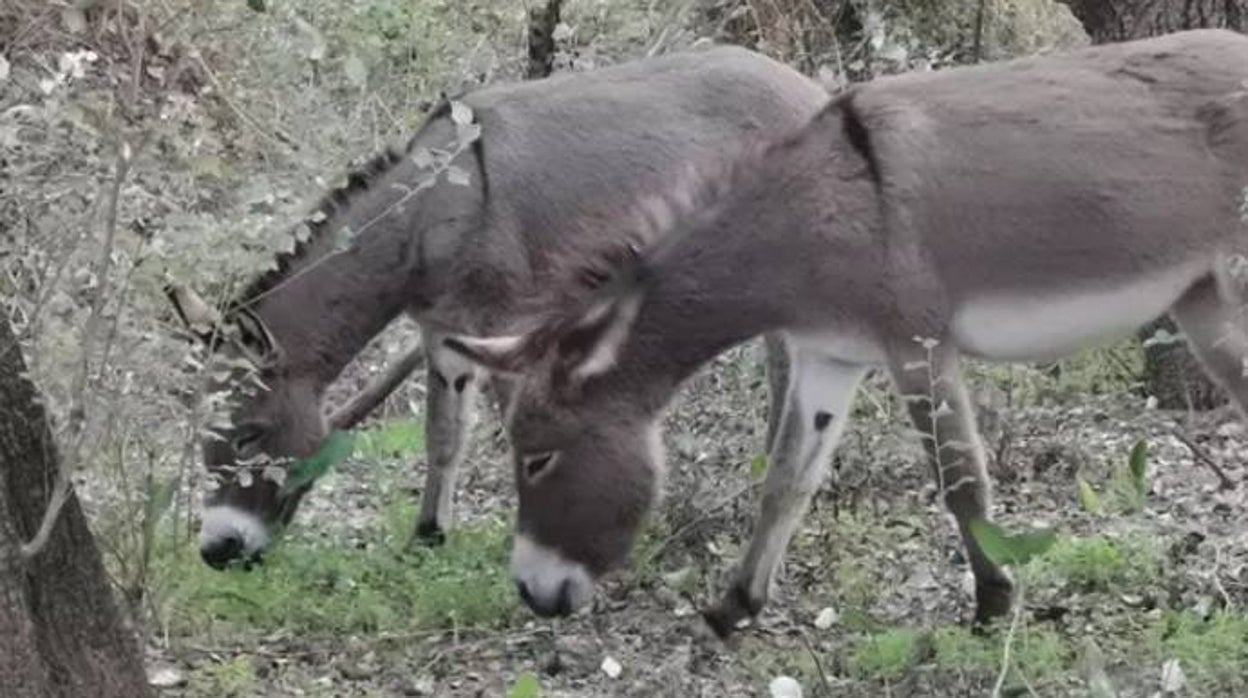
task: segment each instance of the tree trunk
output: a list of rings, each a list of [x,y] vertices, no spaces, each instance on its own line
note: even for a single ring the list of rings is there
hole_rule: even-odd
[[[1188,29],[1219,27],[1242,31],[1246,29],[1244,21],[1248,16],[1248,0],[1064,0],[1095,43],[1104,43],[1143,38]]]
[[[1243,31],[1248,13],[1248,0],[1065,0],[1096,44],[1143,38],[1188,29],[1222,27]],[[1226,402],[1226,397],[1206,375],[1183,343],[1160,343],[1145,347],[1145,392],[1157,398],[1160,408],[1209,410]],[[1151,337],[1159,330],[1178,335],[1178,329],[1167,316],[1139,330],[1137,335],[1141,342]]]
[[[135,637],[124,628],[97,549],[76,496],[70,495],[44,549],[25,560],[19,546],[34,535],[44,514],[57,469],[57,456],[42,407],[37,402],[34,388],[25,377],[25,364],[6,318],[0,314],[0,693],[7,698],[31,698],[92,696],[130,698],[148,695],[146,677]]]

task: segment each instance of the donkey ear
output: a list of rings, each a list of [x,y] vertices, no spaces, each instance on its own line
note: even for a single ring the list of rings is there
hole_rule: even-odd
[[[530,335],[513,335],[494,337],[472,337],[464,335],[444,337],[443,346],[491,371],[506,374],[513,374],[521,372],[539,358],[538,352],[534,351],[534,343]]]
[[[185,286],[169,283],[165,288],[165,294],[170,301],[179,317],[187,329],[206,342],[211,340],[213,336],[218,334],[222,317],[219,311],[193,291]]]
[[[575,386],[610,369],[614,365],[628,337],[641,305],[641,294],[631,291],[604,300],[590,307],[578,321],[556,341],[557,364],[562,382],[566,385]]]
[[[236,328],[239,345],[243,351],[254,364],[259,367],[271,367],[281,359],[281,348],[259,316],[247,308],[240,308],[232,313],[228,321]]]

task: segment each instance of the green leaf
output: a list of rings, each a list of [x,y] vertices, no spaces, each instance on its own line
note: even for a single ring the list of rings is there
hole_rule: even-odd
[[[1081,477],[1077,477],[1078,499],[1083,509],[1088,512],[1094,514],[1101,514],[1103,510],[1100,497],[1088,482]]]
[[[529,672],[523,672],[512,685],[507,694],[507,698],[538,698],[540,695],[540,684],[536,676]]]
[[[1147,478],[1147,440],[1141,439],[1135,443],[1131,451],[1128,462],[1130,472],[1137,491],[1141,496],[1147,494],[1148,487]]]
[[[752,478],[757,479],[761,479],[765,474],[768,468],[768,455],[760,453],[753,458],[750,464],[750,473]]]
[[[330,468],[351,456],[354,450],[354,435],[349,432],[338,430],[330,433],[320,445],[317,451],[310,456],[296,461],[288,470],[286,481],[282,489],[284,493],[289,493],[310,484],[325,474]]]
[[[1051,529],[1015,534],[1010,534],[998,525],[981,519],[972,522],[970,526],[971,533],[978,542],[985,555],[997,565],[1022,565],[1047,551],[1056,542],[1056,533]]]

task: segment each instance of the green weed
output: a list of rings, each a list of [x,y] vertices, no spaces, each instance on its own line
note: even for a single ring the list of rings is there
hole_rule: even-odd
[[[914,662],[920,635],[917,631],[904,628],[895,628],[867,636],[864,642],[851,653],[849,663],[855,672],[865,677],[893,680],[902,677]]]
[[[203,666],[189,677],[189,687],[193,695],[209,695],[229,698],[254,695],[257,679],[255,667],[251,659],[246,656],[237,656],[232,659]]]
[[[177,602],[171,630],[191,633],[218,622],[245,625],[263,632],[282,628],[301,633],[338,633],[407,630],[459,626],[496,626],[507,621],[516,604],[505,559],[506,526],[495,525],[453,531],[444,547],[406,551],[384,544],[359,549],[326,542],[279,541],[266,555],[264,563],[248,571],[234,569],[218,572],[203,565],[189,546],[169,551],[161,560],[166,578],[173,580]]]
[[[1093,536],[1083,538],[1061,537],[1046,554],[1032,564],[1027,573],[1038,581],[1070,585],[1084,592],[1100,591],[1104,592],[1138,587],[1156,581],[1160,573],[1161,557],[1155,541],[1141,537],[1115,539],[1104,536]]]
[[[1148,632],[1149,645],[1157,661],[1178,658],[1194,695],[1242,695],[1248,683],[1248,617],[1239,613],[1219,612],[1206,619],[1189,612],[1168,612],[1158,619]]]

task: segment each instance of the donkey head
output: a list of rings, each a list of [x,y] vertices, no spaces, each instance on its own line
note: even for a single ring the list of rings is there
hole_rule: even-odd
[[[615,368],[642,299],[633,291],[598,299],[581,310],[522,335],[490,338],[447,338],[446,345],[491,370],[520,377],[508,421],[519,500],[517,527],[512,553],[512,571],[521,597],[534,611],[543,616],[568,614],[591,601],[594,579],[625,561],[658,489],[663,460],[657,417],[637,400],[628,400],[628,386],[637,384],[639,378]]]
[[[320,410],[321,384],[291,366],[284,351],[257,313],[244,307],[223,315],[186,288],[170,287],[168,294],[184,324],[213,350],[214,365],[223,368],[210,372],[209,392],[224,399],[229,421],[213,430],[202,443],[203,458],[215,486],[205,493],[200,549],[204,562],[218,569],[233,561],[257,560],[275,532],[290,520],[307,486],[288,488],[284,485],[284,469],[291,460],[312,454],[327,432]]]

